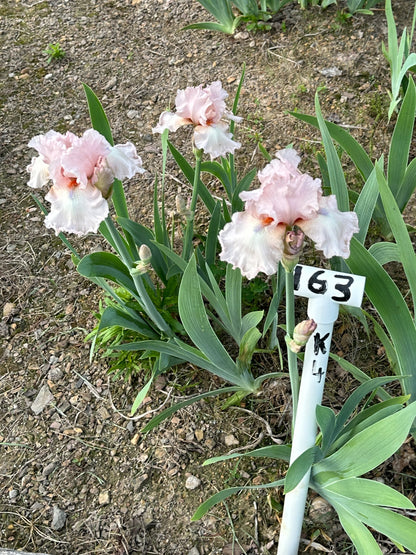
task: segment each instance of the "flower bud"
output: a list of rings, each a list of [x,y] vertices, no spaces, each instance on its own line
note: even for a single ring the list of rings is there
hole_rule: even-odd
[[[295,326],[293,333],[293,339],[289,341],[289,346],[292,351],[298,353],[301,349],[307,342],[309,338],[313,333],[316,329],[317,325],[313,319],[309,319],[301,322]]]
[[[152,253],[150,249],[147,244],[142,244],[140,247],[139,251],[139,255],[140,259],[143,263],[149,263],[152,257]]]
[[[293,229],[295,230],[287,230],[284,241],[284,247],[282,259],[281,261],[283,266],[287,272],[292,272],[294,267],[296,266],[299,260],[303,247],[304,239],[304,235],[303,231],[298,228]]]
[[[293,339],[287,342],[290,350],[296,354],[300,352],[302,348],[302,346],[297,344]]]
[[[151,266],[150,263],[152,257],[152,253],[150,249],[146,244],[142,244],[139,249],[139,256],[140,260],[136,261],[135,264],[136,264],[135,268],[130,268],[130,272],[133,277],[138,275],[142,275],[148,272]]]

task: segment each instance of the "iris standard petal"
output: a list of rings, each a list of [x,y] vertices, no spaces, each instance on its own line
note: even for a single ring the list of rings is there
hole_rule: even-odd
[[[105,137],[93,129],[88,129],[80,138],[76,138],[70,148],[62,155],[61,163],[65,177],[75,177],[78,183],[85,187],[93,177],[97,166],[102,162],[111,151],[112,147]]]

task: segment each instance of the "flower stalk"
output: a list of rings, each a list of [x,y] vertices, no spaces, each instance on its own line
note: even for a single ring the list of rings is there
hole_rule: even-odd
[[[194,149],[195,157],[196,161],[194,175],[193,188],[189,213],[189,217],[187,219],[184,236],[183,253],[182,255],[185,260],[189,260],[192,250],[192,243],[194,228],[194,218],[197,202],[199,195],[199,184],[200,178],[202,157],[203,151],[199,149]]]
[[[295,327],[294,294],[294,280],[293,271],[285,271],[285,283],[286,305],[286,336],[287,352],[289,376],[290,380],[292,396],[292,429],[294,429],[298,403],[299,385],[299,378],[297,360],[297,354],[290,349],[289,344],[293,336],[293,332]]]

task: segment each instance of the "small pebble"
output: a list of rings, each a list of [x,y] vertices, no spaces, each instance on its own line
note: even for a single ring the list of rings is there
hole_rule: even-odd
[[[54,530],[59,530],[63,528],[65,524],[67,516],[65,512],[56,505],[53,508],[52,519],[51,528]]]
[[[51,368],[48,373],[48,379],[53,382],[59,381],[62,378],[63,374],[62,370],[58,367],[57,366]]]
[[[195,476],[191,475],[186,479],[186,481],[185,485],[186,489],[193,490],[199,487],[201,483],[201,480]]]
[[[224,442],[227,447],[235,446],[239,445],[239,441],[238,440],[233,434],[228,434],[230,435],[226,435],[224,439]]]
[[[40,414],[45,408],[48,405],[54,400],[54,397],[47,385],[43,385],[36,398],[32,404],[31,409],[35,415]]]
[[[110,500],[109,492],[108,491],[104,491],[99,494],[98,501],[100,505],[105,505],[109,504]]]
[[[14,314],[15,310],[15,305],[12,303],[8,302],[4,304],[3,309],[3,316],[6,320],[7,319]]]
[[[9,499],[11,500],[15,499],[18,495],[18,490],[13,489],[9,491]]]
[[[52,473],[56,466],[56,463],[52,462],[45,466],[45,467],[42,472],[42,475],[45,477],[49,476]]]

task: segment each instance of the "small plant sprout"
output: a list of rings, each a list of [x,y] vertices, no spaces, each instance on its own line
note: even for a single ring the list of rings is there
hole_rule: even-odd
[[[49,43],[47,47],[43,52],[48,56],[47,60],[47,64],[51,63],[52,60],[56,60],[61,59],[65,57],[65,53],[61,46],[58,41],[58,43]]]

